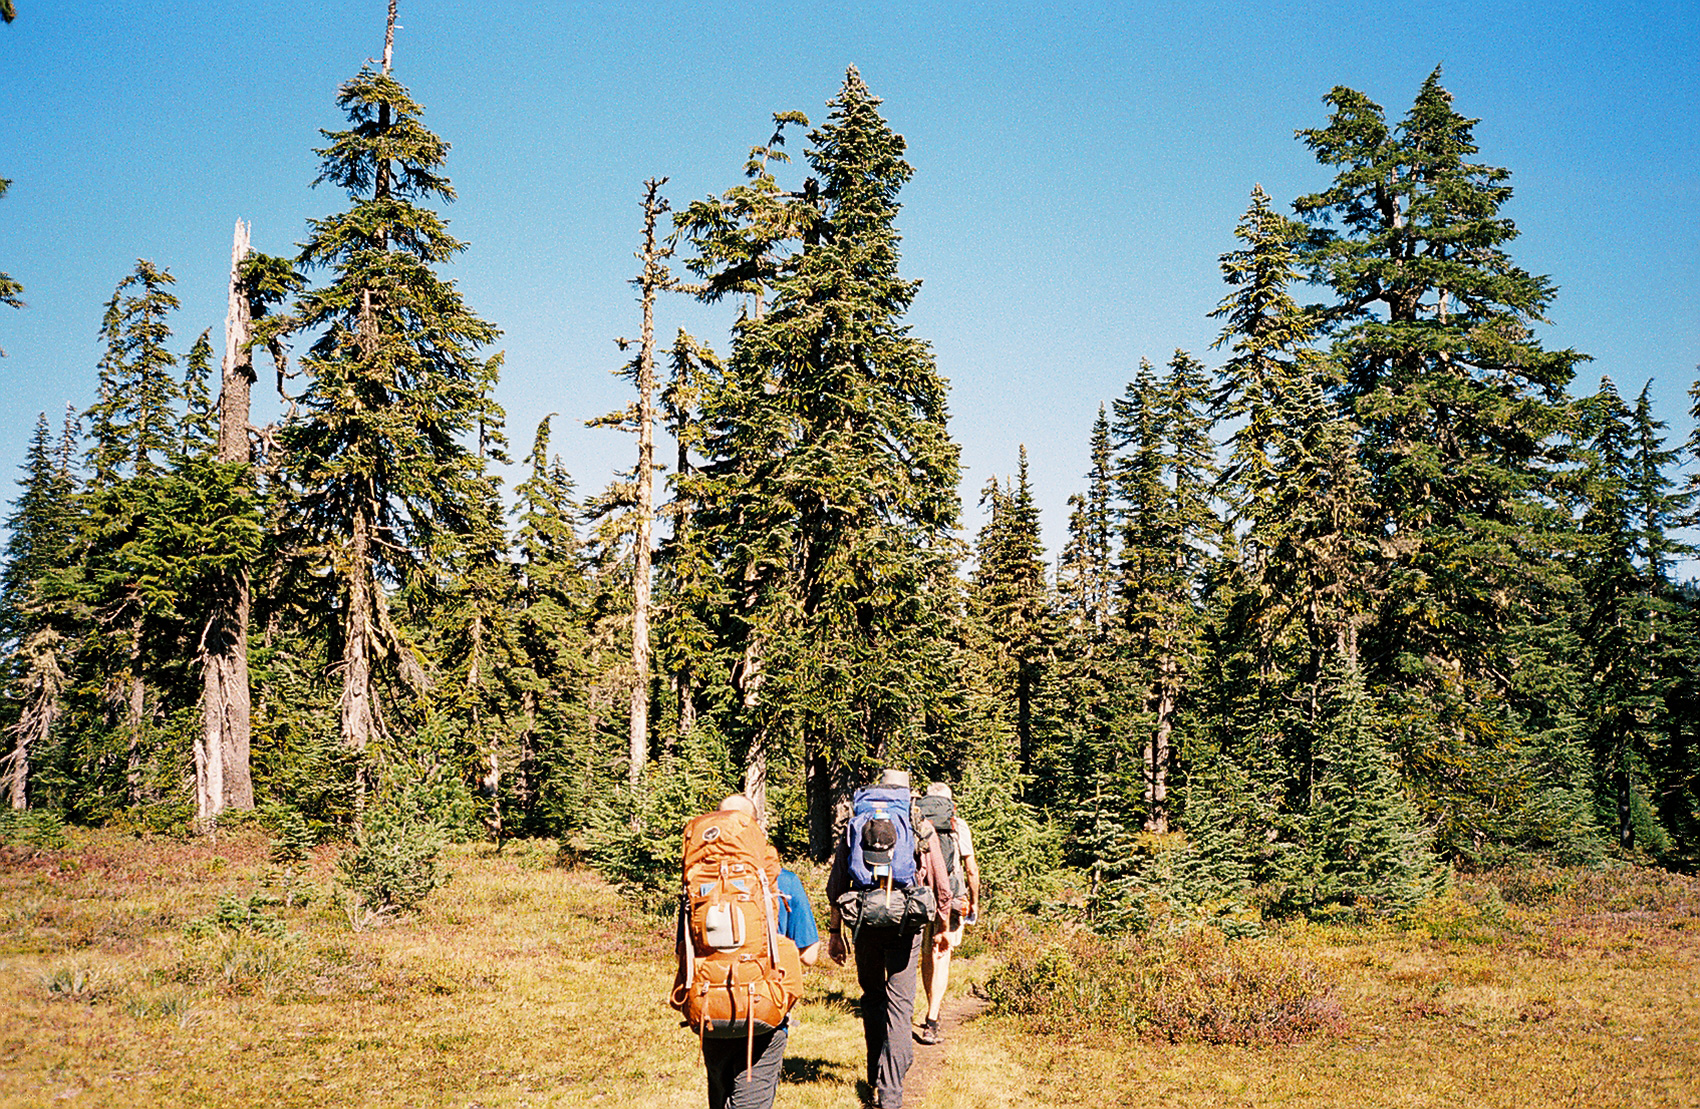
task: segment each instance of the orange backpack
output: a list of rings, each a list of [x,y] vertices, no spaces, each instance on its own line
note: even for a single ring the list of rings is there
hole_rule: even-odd
[[[753,818],[742,812],[719,810],[692,819],[684,827],[680,962],[669,1002],[700,1037],[746,1037],[748,1062],[755,1034],[776,1030],[801,994],[802,970],[798,949],[790,939],[778,934],[776,923],[780,859]]]

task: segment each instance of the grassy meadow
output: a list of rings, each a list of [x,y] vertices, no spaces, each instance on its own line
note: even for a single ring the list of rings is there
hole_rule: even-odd
[[[334,849],[322,848],[296,873],[268,863],[265,836],[250,830],[211,841],[72,830],[64,848],[0,847],[0,1106],[696,1106],[704,1101],[694,1045],[663,1001],[673,964],[669,923],[634,911],[592,872],[558,866],[552,843],[455,848],[448,863],[454,877],[415,914],[357,931],[332,893]],[[1602,876],[1557,872],[1468,881],[1406,928],[1294,926],[1265,941],[1312,966],[1341,1019],[1301,1042],[1269,1046],[1178,1042],[1055,1019],[1044,1025],[997,1009],[953,1031],[909,1105],[929,1109],[1008,1106],[1480,1105],[1695,1106],[1700,1094],[1700,884],[1653,871]],[[814,970],[792,1034],[780,1106],[856,1106],[862,1052],[852,968]],[[1047,942],[1017,921],[983,931],[953,975],[953,994],[983,983],[1019,946]],[[818,904],[822,874],[803,871]]]

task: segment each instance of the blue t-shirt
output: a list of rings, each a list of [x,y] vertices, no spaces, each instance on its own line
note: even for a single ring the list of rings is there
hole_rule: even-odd
[[[791,939],[800,951],[819,941],[818,929],[809,900],[798,876],[789,869],[782,869],[777,883],[778,903],[775,925],[778,932]]]

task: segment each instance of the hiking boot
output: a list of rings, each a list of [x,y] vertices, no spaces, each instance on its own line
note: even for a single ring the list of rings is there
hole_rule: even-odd
[[[928,1020],[914,1032],[914,1037],[918,1043],[925,1045],[935,1045],[939,1043],[941,1038],[937,1021]]]

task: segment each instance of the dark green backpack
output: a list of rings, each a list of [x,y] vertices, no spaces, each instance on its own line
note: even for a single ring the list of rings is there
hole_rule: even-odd
[[[961,864],[959,849],[953,823],[955,808],[953,800],[947,797],[936,795],[926,795],[914,802],[913,810],[915,821],[928,820],[939,835],[940,846],[950,883],[952,900],[959,900],[967,896],[967,887]]]

